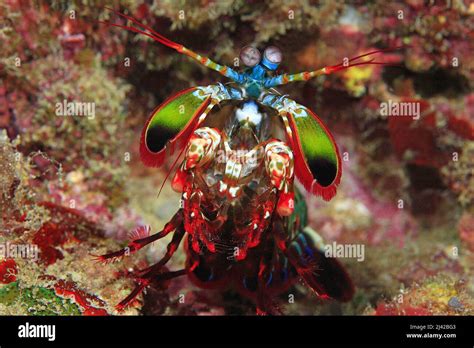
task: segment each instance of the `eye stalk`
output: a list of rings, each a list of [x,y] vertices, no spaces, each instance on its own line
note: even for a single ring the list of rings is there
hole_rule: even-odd
[[[243,47],[240,52],[240,59],[246,67],[253,67],[260,63],[261,58],[261,54],[259,50],[252,46],[248,45],[244,47]]]
[[[262,66],[263,65],[270,70],[276,70],[282,60],[282,53],[280,49],[274,46],[270,46],[265,49],[263,56],[262,62]]]

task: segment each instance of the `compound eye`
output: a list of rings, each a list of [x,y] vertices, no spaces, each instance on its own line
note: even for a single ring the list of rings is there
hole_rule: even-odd
[[[264,52],[264,58],[270,62],[271,63],[276,64],[280,64],[282,60],[282,53],[280,49],[274,46],[269,46],[271,47],[267,47]]]
[[[246,46],[241,49],[240,54],[240,59],[246,67],[253,67],[259,63],[261,59],[261,55],[260,51],[256,48],[251,46]]]

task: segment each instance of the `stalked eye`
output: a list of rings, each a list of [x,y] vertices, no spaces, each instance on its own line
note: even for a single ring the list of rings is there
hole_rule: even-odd
[[[257,48],[250,46],[246,46],[241,49],[240,54],[240,59],[243,63],[245,66],[252,67],[256,65],[260,62],[261,58],[261,54],[259,50]]]
[[[271,63],[276,64],[280,64],[282,60],[282,53],[280,49],[274,46],[269,46],[271,47],[266,48],[264,52],[264,57]]]

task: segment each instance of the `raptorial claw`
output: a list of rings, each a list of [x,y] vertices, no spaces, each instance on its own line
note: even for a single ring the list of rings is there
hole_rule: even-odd
[[[293,154],[290,147],[287,146],[284,142],[278,141],[270,141],[265,148],[265,161],[266,169],[272,184],[277,190],[281,192],[277,205],[277,213],[281,216],[288,216],[292,214],[294,209],[294,195],[292,187],[294,172]]]
[[[183,169],[188,170],[197,166],[201,166],[207,163],[214,158],[217,148],[221,141],[220,131],[214,128],[206,127],[201,127],[196,130],[189,140],[186,148],[184,161],[183,162]]]
[[[265,164],[267,172],[270,177],[271,183],[279,190],[283,190],[285,183],[289,183],[293,177],[293,154],[291,148],[283,142],[274,140],[268,143],[265,149]]]

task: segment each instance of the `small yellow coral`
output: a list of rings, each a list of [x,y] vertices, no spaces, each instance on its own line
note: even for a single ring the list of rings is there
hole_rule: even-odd
[[[372,66],[364,66],[362,67],[356,67],[349,69],[345,70],[343,75],[344,83],[346,88],[350,94],[356,97],[360,97],[366,92],[366,88],[365,84],[369,81],[373,73],[374,67]]]

